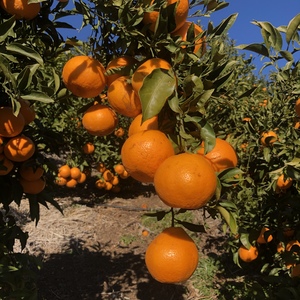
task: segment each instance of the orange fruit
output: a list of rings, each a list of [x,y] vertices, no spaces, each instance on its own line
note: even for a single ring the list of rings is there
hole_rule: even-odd
[[[144,229],[143,231],[142,229],[142,236],[146,237],[149,236],[149,231]]]
[[[95,187],[98,189],[103,189],[105,187],[106,183],[107,182],[103,179],[98,179],[95,183]]]
[[[32,3],[28,4],[28,0],[0,0],[0,4],[3,9],[8,13],[15,16],[16,19],[23,19],[30,20],[34,18],[39,14],[40,10],[40,3]]]
[[[70,170],[70,177],[73,179],[78,180],[80,178],[81,174],[81,170],[77,167],[72,167]]]
[[[125,132],[125,130],[124,129],[120,127],[121,128],[119,128],[114,131],[114,135],[118,137],[120,137],[124,136]]]
[[[83,147],[83,152],[86,154],[92,154],[94,152],[95,148],[94,144],[90,142],[86,143]]]
[[[3,139],[0,135],[0,154],[3,153],[4,147],[4,137]]]
[[[23,188],[23,192],[29,194],[38,194],[44,190],[46,183],[42,178],[32,181],[29,181],[21,177],[19,180],[20,183]]]
[[[242,119],[242,121],[247,122],[251,122],[252,118],[248,117],[246,117]]]
[[[118,176],[113,176],[113,177],[110,181],[112,184],[113,185],[115,186],[119,184],[119,180]]]
[[[285,176],[286,175],[282,174],[278,177],[276,184],[276,188],[282,190],[284,190],[290,188],[292,186],[293,182],[292,178],[285,178]]]
[[[81,184],[79,183],[84,183],[86,181],[86,177],[87,177],[85,173],[81,172],[80,177],[77,179],[77,183]]]
[[[192,24],[192,22],[186,21],[181,27],[172,33],[172,36],[180,36],[183,42],[187,40],[187,33],[189,29]],[[202,56],[204,54],[206,50],[206,47],[205,38],[203,37],[195,40],[195,44],[194,51],[192,52],[197,53],[201,48],[201,52]],[[197,36],[203,32],[203,29],[199,26],[196,24],[194,24],[194,38],[198,37]],[[184,48],[185,48],[185,46],[181,47]]]
[[[300,117],[300,98],[298,99],[297,100],[295,104],[295,111],[297,116]]]
[[[79,55],[81,56],[76,56],[67,61],[63,68],[62,74],[62,78],[65,85],[75,96],[86,98],[96,97],[103,91],[106,85],[105,69],[101,63],[97,60],[91,57],[83,55]]]
[[[123,165],[119,164],[118,164],[114,166],[114,170],[118,175],[119,173],[119,175],[123,173],[124,171],[125,170]]]
[[[18,162],[22,162],[27,160],[34,154],[35,150],[35,145],[31,139],[30,138],[23,135],[19,135],[21,136],[12,137],[6,144],[4,148],[4,153],[7,158],[13,161]]]
[[[130,136],[138,132],[144,131],[147,130],[152,130],[150,129],[157,130],[158,128],[158,116],[155,116],[149,119],[142,122],[142,114],[137,115],[130,124],[128,131],[128,136]]]
[[[299,121],[295,123],[294,127],[295,129],[299,129],[300,127],[300,122]]]
[[[106,181],[110,181],[112,180],[114,176],[112,172],[111,171],[107,169],[107,170],[104,171],[102,175],[104,180]]]
[[[295,247],[300,247],[300,242],[297,240],[292,240],[288,242],[286,246],[286,251],[291,251],[292,247],[297,246]]]
[[[17,116],[15,116],[12,108],[10,107],[0,107],[0,136],[5,137],[13,137],[18,135],[22,132],[25,125],[25,120],[22,114],[19,113]]]
[[[197,209],[204,206],[213,196],[216,190],[217,184],[217,177],[215,172],[208,160],[198,154],[186,153],[183,153],[169,157],[158,167],[154,177],[154,185],[156,192],[162,201],[167,205],[174,208],[193,209]]]
[[[109,87],[113,81],[122,76],[128,76],[130,73],[131,68],[137,63],[137,60],[133,57],[124,55],[124,56],[117,57],[111,60],[108,64],[106,68],[107,87],[108,86]]]
[[[158,130],[148,130],[146,131],[142,131],[130,136],[124,143],[121,149],[121,155],[122,163],[130,176],[137,180],[141,182],[153,182],[155,173],[161,163],[167,158],[175,154],[171,141],[167,138],[165,134]]]
[[[268,243],[271,241],[272,241],[273,237],[272,235],[265,235],[265,232],[269,231],[269,228],[265,227],[264,226],[261,230],[261,231],[258,238],[257,237],[257,241],[259,244],[263,244]],[[264,238],[267,237],[267,240]]]
[[[104,173],[105,169],[106,171],[106,167],[103,163],[99,163],[99,164],[96,169],[101,173]]]
[[[110,134],[114,131],[118,124],[118,119],[116,113],[109,107],[105,105],[100,104],[96,104],[87,109],[83,116],[82,120],[82,124],[85,129],[92,135],[97,136],[105,136]]]
[[[167,6],[176,3],[175,14],[175,28],[172,30],[174,31],[178,29],[183,25],[186,20],[188,16],[189,6],[189,1],[187,0],[167,0],[166,2],[165,0]],[[146,25],[148,25],[150,30],[154,32],[156,24],[157,21],[159,16],[159,12],[158,10],[154,10],[154,11],[144,13],[143,22]],[[155,4],[156,0],[151,0],[151,5]]]
[[[71,173],[71,169],[68,165],[64,165],[60,167],[58,171],[58,173],[60,176],[61,177],[66,178],[70,177]]]
[[[105,183],[104,189],[107,190],[111,190],[113,186],[111,182],[107,181]]]
[[[187,234],[183,228],[179,227],[170,227],[165,229],[158,235],[154,239],[149,245],[146,251],[145,258],[146,265],[149,272],[154,279],[162,283],[178,283],[183,282],[190,278],[196,269],[198,265],[199,256],[197,247],[191,237]]]
[[[138,67],[135,71],[132,76],[132,86],[134,91],[139,95],[139,91],[143,84],[145,77],[152,73],[152,71],[159,68],[163,69],[168,70],[172,69],[171,65],[165,60],[164,60],[160,58],[152,58],[147,60]]]
[[[29,181],[34,181],[42,177],[44,173],[44,169],[42,167],[34,165],[29,164],[26,162],[20,166],[19,171],[20,176]]]
[[[2,154],[0,154],[0,176],[6,175],[11,172],[14,166],[13,162],[8,159]]]
[[[277,245],[277,252],[280,253],[285,251],[285,249],[282,243],[283,242],[279,242]]]
[[[202,146],[197,152],[197,154],[203,155],[210,161],[212,165],[216,172],[220,172],[228,168],[232,168],[236,167],[238,162],[238,158],[236,153],[233,147],[226,141],[219,138],[214,139],[216,142],[214,148],[210,151],[204,155],[204,147],[204,143],[202,143],[203,148]]]
[[[142,112],[142,108],[140,99],[138,95],[134,91],[129,76],[121,76],[112,82],[108,89],[107,93],[108,101],[111,107],[118,113],[124,116],[129,117],[135,117]]]
[[[129,174],[125,169],[123,173],[119,175],[121,177],[119,178],[126,179],[131,176]]]
[[[55,181],[56,184],[62,186],[66,185],[67,181],[67,179],[63,177],[57,177]]]
[[[77,185],[77,180],[72,178],[70,179],[68,179],[65,185],[67,186],[65,187],[71,188],[75,188]]]
[[[258,249],[254,246],[250,246],[250,248],[248,249],[242,245],[238,250],[238,254],[241,260],[243,260],[245,262],[250,262],[254,260],[258,257]]]
[[[27,125],[34,121],[36,115],[34,110],[31,105],[30,107],[30,102],[21,98],[18,100],[21,106],[20,107],[20,112],[24,118],[25,122],[25,125]]]
[[[261,137],[261,141],[260,139],[262,145],[265,146],[270,146],[275,142],[276,142],[278,138],[277,134],[273,131],[270,131],[262,133]]]

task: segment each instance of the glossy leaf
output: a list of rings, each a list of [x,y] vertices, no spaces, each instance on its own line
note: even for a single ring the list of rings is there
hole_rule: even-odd
[[[6,46],[6,49],[11,52],[17,54],[22,55],[22,56],[31,58],[35,60],[41,65],[43,65],[43,60],[39,53],[33,49],[29,47],[19,43],[15,42],[16,43],[12,43]]]
[[[3,22],[0,26],[0,42],[3,42],[8,36],[15,37],[15,32],[13,30],[14,27],[16,22],[15,21],[15,17],[12,17],[6,21]]]
[[[236,229],[238,229],[236,221],[234,217],[231,212],[230,212],[223,207],[221,206],[217,206],[217,209],[220,213],[222,217],[225,221],[229,227],[232,233],[235,234],[239,231]]]
[[[151,118],[159,113],[165,104],[169,97],[171,97],[175,90],[176,84],[176,80],[172,71],[167,71],[163,69],[158,68],[152,72],[144,79],[143,84],[139,92],[139,95],[141,100],[143,115],[143,121]]]
[[[258,44],[254,43],[249,45],[243,44],[235,47],[238,49],[244,50],[248,50],[259,54],[264,56],[269,57],[269,52],[267,48],[262,44]]]
[[[289,23],[286,30],[286,42],[289,44],[293,38],[297,31],[299,26],[300,26],[300,14],[299,14],[295,16]]]

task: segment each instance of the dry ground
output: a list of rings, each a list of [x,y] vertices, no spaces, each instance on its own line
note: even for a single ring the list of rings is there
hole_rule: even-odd
[[[152,186],[140,186],[138,192],[134,194],[127,192],[105,200],[98,192],[88,193],[89,189],[80,188],[72,190],[61,188],[55,198],[63,209],[63,215],[52,206],[49,210],[41,206],[41,217],[37,226],[28,219],[28,204],[25,199],[18,210],[25,230],[29,232],[29,240],[25,250],[41,258],[43,263],[38,282],[39,294],[39,299],[54,300],[60,299],[69,300],[95,299],[160,300],[196,300],[201,299],[191,280],[182,285],[171,285],[161,284],[152,279],[145,266],[144,255],[147,246],[156,234],[148,228],[150,234],[146,237],[141,234],[145,227],[142,222],[142,215],[148,211],[166,208],[155,194]],[[218,222],[211,220],[208,224],[207,233],[201,233],[201,242],[198,246],[203,255],[215,250],[209,240],[222,240]]]

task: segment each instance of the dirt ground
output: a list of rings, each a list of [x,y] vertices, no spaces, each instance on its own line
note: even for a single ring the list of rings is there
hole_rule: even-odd
[[[156,234],[142,224],[142,215],[146,212],[167,209],[155,194],[152,186],[139,186],[135,195],[129,191],[106,198],[98,190],[91,192],[89,187],[72,189],[63,188],[59,189],[55,198],[63,210],[63,214],[53,207],[47,209],[42,206],[40,213],[41,217],[37,226],[28,219],[28,203],[23,200],[20,209],[23,217],[24,230],[29,232],[29,238],[25,251],[41,258],[43,264],[38,278],[39,299],[48,300],[62,299],[67,300],[99,299],[110,300],[194,300],[201,299],[191,280],[179,285],[171,285],[162,284],[152,279],[145,266],[144,259],[144,254],[147,247]],[[216,239],[222,236],[217,222],[212,220],[206,233],[202,234],[201,245],[198,245],[203,254],[213,250],[204,247],[209,239]],[[148,236],[141,235],[144,228],[150,232]]]

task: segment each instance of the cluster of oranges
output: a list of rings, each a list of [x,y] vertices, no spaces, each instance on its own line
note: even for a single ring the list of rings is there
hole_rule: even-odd
[[[14,111],[13,107],[7,106],[0,107],[0,176],[11,174],[13,171],[17,171],[17,174],[24,193],[31,194],[38,194],[44,189],[46,184],[43,178],[44,170],[36,161],[34,157],[36,150],[35,144],[31,138],[25,135],[23,131],[26,125],[30,124],[35,118],[35,112],[28,100],[20,99],[13,104],[18,106],[19,110]]]
[[[13,15],[14,15],[16,19],[20,19],[31,20],[36,17],[39,13],[41,8],[40,3],[36,2],[28,3],[28,0],[0,0],[0,5],[8,14]]]
[[[79,168],[75,166],[71,167],[66,164],[61,166],[58,170],[58,172],[56,180],[56,184],[61,186],[65,186],[69,188],[74,188],[79,184],[84,183],[86,180],[86,174],[79,169]]]
[[[119,182],[120,184],[120,182],[119,178],[123,179],[127,179],[129,176],[128,172],[127,172],[122,164],[118,164],[114,166],[114,170],[113,171],[106,168],[106,167],[103,163],[99,163],[97,167],[97,172],[98,170],[101,175],[101,176],[95,183],[96,188],[99,189],[104,189],[108,191],[117,192],[115,193],[120,192],[121,188]]]

